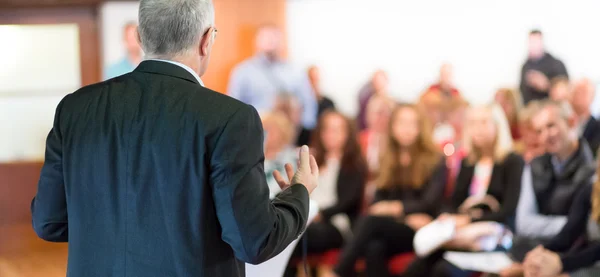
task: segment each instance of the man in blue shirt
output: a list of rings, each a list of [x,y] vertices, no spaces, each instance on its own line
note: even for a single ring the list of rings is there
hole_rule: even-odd
[[[137,24],[133,22],[128,22],[124,27],[123,33],[124,43],[126,54],[121,60],[107,67],[104,72],[104,78],[105,80],[113,78],[133,71],[142,60],[142,50],[138,42],[137,37]]]
[[[273,26],[268,25],[260,28],[257,33],[256,40],[257,54],[236,66],[231,75],[228,90],[230,96],[253,106],[260,112],[269,112],[275,108],[279,95],[291,94],[302,103],[302,116],[301,125],[306,129],[313,129],[316,124],[318,105],[307,76],[303,70],[296,69],[289,63],[283,60],[280,54],[282,47],[282,36],[280,30]]]

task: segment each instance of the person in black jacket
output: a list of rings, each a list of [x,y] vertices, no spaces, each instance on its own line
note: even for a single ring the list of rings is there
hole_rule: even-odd
[[[513,152],[513,142],[508,122],[501,108],[496,104],[487,106],[472,108],[467,115],[465,138],[463,138],[468,155],[462,162],[452,198],[452,203],[438,219],[445,220],[453,219],[456,224],[456,233],[460,236],[461,229],[471,227],[476,221],[480,227],[487,222],[497,222],[508,226],[513,225],[514,218],[519,196],[524,161],[521,157]],[[451,266],[441,258],[444,250],[440,250],[429,256],[415,261],[407,270],[404,276],[450,276]],[[493,250],[480,248],[478,240],[460,241],[456,240],[448,243],[446,247],[462,250]],[[464,274],[469,277],[469,272]]]
[[[354,123],[349,119],[337,111],[330,110],[325,112],[320,119],[314,132],[311,145],[317,163],[320,167],[319,188],[312,193],[311,197],[319,206],[320,212],[309,226],[292,255],[292,259],[302,256],[303,240],[307,240],[307,254],[319,254],[328,250],[342,247],[346,238],[351,236],[351,227],[360,213],[363,201],[364,186],[367,180],[368,169],[357,140],[357,134]],[[285,276],[295,276],[295,265],[290,263]]]
[[[302,233],[308,220],[309,194],[317,185],[318,169],[314,157],[310,163],[308,147],[304,146],[300,156],[300,168],[294,177],[290,164],[288,177],[293,185],[289,186],[279,174],[275,174],[283,191],[271,201],[263,167],[263,128],[257,112],[253,107],[204,87],[200,78],[206,70],[216,33],[212,1],[184,0],[141,0],[140,5],[139,39],[149,60],[143,61],[133,72],[96,84],[84,87],[62,99],[56,110],[54,123],[46,142],[46,154],[36,195],[31,204],[33,228],[41,239],[54,242],[68,242],[67,276],[105,277],[210,276],[245,276],[245,263],[258,264],[270,259],[282,251]]]
[[[549,92],[552,79],[559,77],[564,77],[568,78],[567,70],[563,62],[546,52],[544,46],[542,32],[539,30],[532,30],[529,34],[529,49],[528,58],[522,67],[521,74],[520,89],[525,106],[532,100],[541,100],[549,97]]]
[[[447,177],[447,171],[445,160],[439,152],[431,137],[431,128],[428,124],[426,117],[419,113],[415,105],[407,104],[400,104],[394,109],[388,126],[386,150],[383,154],[377,183],[378,187],[374,202],[370,208],[367,216],[359,220],[354,232],[354,237],[343,249],[339,262],[334,270],[337,275],[345,277],[354,274],[355,261],[363,255],[366,259],[366,276],[389,276],[387,261],[394,254],[413,251],[413,240],[416,230],[427,224],[438,214],[439,204],[442,199]]]
[[[594,185],[587,185],[579,192],[575,199],[568,216],[567,222],[558,235],[548,242],[539,246],[527,254],[524,263],[524,267],[526,276],[537,277],[556,277],[560,276],[583,277],[591,277],[600,275],[600,267],[593,265],[600,260],[600,182],[597,180]],[[587,242],[580,244],[577,248],[578,240],[587,237]],[[565,253],[563,256],[559,252]]]
[[[532,118],[533,127],[543,143],[547,153],[534,159],[524,170],[516,218],[516,233],[510,253],[515,263],[501,271],[501,276],[522,276],[524,268],[521,263],[524,259],[526,254],[540,244],[546,243],[559,234],[568,220],[568,215],[576,203],[575,198],[586,186],[590,186],[596,169],[593,160],[593,155],[584,139],[578,139],[576,131],[576,122],[570,104],[548,101],[544,101]]]
[[[526,256],[524,263],[525,275],[534,277],[543,276],[554,277],[558,276],[589,277],[600,275],[600,266],[595,265],[600,259],[600,163],[597,162],[596,179],[593,184],[586,184],[576,195],[567,218],[567,222],[559,233],[553,239],[529,252]],[[561,256],[559,252],[566,253]]]

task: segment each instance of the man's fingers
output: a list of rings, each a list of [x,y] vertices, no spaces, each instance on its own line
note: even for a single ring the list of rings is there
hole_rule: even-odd
[[[276,169],[273,173],[273,175],[276,181],[279,185],[281,189],[283,189],[288,186],[288,184],[284,179],[280,172],[277,170]]]
[[[310,167],[312,175],[316,176],[317,178],[319,175],[319,170],[318,165],[314,156],[312,155],[310,155]]]
[[[287,175],[289,181],[291,182],[291,180],[292,180],[295,173],[294,174],[293,166],[291,164],[287,163],[286,165],[285,163],[285,168]]]
[[[308,146],[305,145],[301,147],[299,157],[299,170],[301,171],[305,171],[310,170],[310,157],[309,150]]]

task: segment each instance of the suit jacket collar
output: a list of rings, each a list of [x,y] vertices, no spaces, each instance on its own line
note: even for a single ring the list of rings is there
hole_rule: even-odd
[[[142,61],[134,71],[146,72],[147,73],[158,74],[182,79],[201,85],[198,81],[192,74],[182,67],[168,62],[163,61],[151,60]]]

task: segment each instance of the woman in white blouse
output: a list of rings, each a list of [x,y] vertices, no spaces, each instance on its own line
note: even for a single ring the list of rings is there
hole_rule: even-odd
[[[350,235],[351,226],[361,211],[364,188],[368,173],[367,165],[357,140],[357,134],[353,122],[339,112],[333,111],[327,111],[321,117],[312,137],[311,148],[320,170],[319,185],[311,195],[311,199],[318,204],[320,212],[316,219],[308,226],[291,259],[301,257],[303,240],[307,240],[307,254],[318,254],[333,249],[342,247],[346,238]],[[294,276],[295,272],[294,264],[290,264],[285,276]]]

